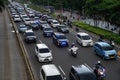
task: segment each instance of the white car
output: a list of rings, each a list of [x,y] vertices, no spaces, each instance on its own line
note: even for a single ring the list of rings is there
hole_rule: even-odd
[[[32,21],[30,18],[26,18],[22,21],[24,21],[25,25],[29,25]]]
[[[61,24],[56,20],[52,20],[51,22],[51,26],[54,28],[55,28],[59,25]]]
[[[20,22],[21,20],[20,16],[19,15],[15,15],[13,18],[16,23],[17,21]]]
[[[40,80],[67,80],[65,75],[64,74],[64,70],[63,72],[62,68],[58,67],[54,64],[44,64],[46,65],[42,65],[42,67],[40,69]]]
[[[82,46],[93,46],[93,42],[92,37],[88,34],[84,32],[79,32],[78,34],[77,32],[76,39],[77,43],[78,43]]]
[[[51,50],[48,48],[46,44],[42,43],[38,44],[36,44],[35,51],[35,53],[38,58],[39,62],[48,62],[52,61],[53,57],[52,56]]]

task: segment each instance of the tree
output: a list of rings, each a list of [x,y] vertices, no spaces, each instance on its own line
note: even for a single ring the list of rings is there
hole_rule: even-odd
[[[9,1],[5,0],[0,0],[0,12],[5,8],[5,4]]]

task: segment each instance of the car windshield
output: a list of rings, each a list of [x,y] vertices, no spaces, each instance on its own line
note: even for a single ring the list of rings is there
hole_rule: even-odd
[[[87,36],[82,36],[82,39],[85,40],[90,40],[90,36],[85,35]]]
[[[53,24],[58,24],[58,22],[53,22]]]
[[[43,30],[48,31],[52,31],[52,29],[50,28],[46,28]]]
[[[111,46],[105,46],[101,48],[105,51],[113,50],[113,47]]]
[[[47,22],[43,22],[45,21],[41,22],[41,24],[47,24]]]
[[[79,77],[80,80],[97,80],[96,75],[94,74],[88,73],[84,73],[86,74],[80,74]]]
[[[31,23],[31,25],[37,25],[37,23]]]
[[[63,25],[64,26],[59,26],[62,28],[67,28],[67,27]]]
[[[33,32],[29,32],[25,34],[28,36],[34,36],[34,33]]]
[[[58,35],[57,38],[60,39],[66,39],[66,36],[62,35]]]
[[[47,80],[63,80],[61,76],[60,75],[57,75],[53,76],[47,76]]]
[[[42,53],[46,53],[50,52],[48,48],[43,48],[38,50],[40,51],[38,52]]]
[[[20,26],[20,28],[27,28],[27,26]]]

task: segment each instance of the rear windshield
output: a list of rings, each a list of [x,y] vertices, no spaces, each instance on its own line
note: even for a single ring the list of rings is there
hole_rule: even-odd
[[[29,32],[25,34],[28,36],[34,36],[34,33],[33,32]]]
[[[82,36],[82,39],[85,40],[90,40],[90,36]]]
[[[48,75],[47,80],[63,80],[61,76],[59,75],[55,75],[57,76],[49,76]]]
[[[50,52],[48,48],[42,48],[44,49],[39,49],[39,52],[42,53],[46,53]]]

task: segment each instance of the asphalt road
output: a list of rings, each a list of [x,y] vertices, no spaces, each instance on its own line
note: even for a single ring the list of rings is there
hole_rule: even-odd
[[[96,55],[95,54],[92,47],[82,47],[76,43],[76,44],[79,48],[78,53],[79,51],[79,53],[75,59],[73,56],[71,56],[68,50],[68,47],[66,47],[60,48],[54,45],[52,41],[52,38],[47,38],[43,36],[42,31],[43,30],[37,30],[39,31],[34,31],[37,37],[37,43],[43,42],[43,43],[47,44],[48,47],[52,50],[53,56],[53,62],[51,62],[57,65],[57,66],[61,66],[62,68],[65,72],[68,78],[69,70],[70,72],[70,67],[73,65],[78,65],[86,63],[87,64],[92,68],[93,68],[93,67],[96,62],[96,61],[100,60],[103,65],[105,66],[106,70],[106,76],[105,80],[120,80],[120,75],[119,77],[120,72],[120,68],[119,65],[120,61],[119,57],[117,60],[104,60],[100,57]],[[24,43],[27,51],[28,51],[29,60],[30,60],[32,68],[34,72],[36,79],[37,80],[39,80],[39,73],[41,65],[46,64],[50,64],[48,63],[39,63],[36,56],[35,55],[35,43],[28,44]],[[71,42],[76,42],[76,37],[75,39],[76,31],[74,29],[70,29],[70,33],[66,34],[65,34],[69,40],[69,44],[73,43]],[[98,40],[98,36],[93,34],[89,32],[88,32],[93,38],[94,41],[97,41]],[[22,24],[20,23],[16,24],[19,26],[19,24]],[[81,29],[80,29],[80,31],[85,31]],[[21,37],[23,37],[22,34]],[[55,28],[54,30],[56,31]],[[86,30],[85,32],[87,32]]]

